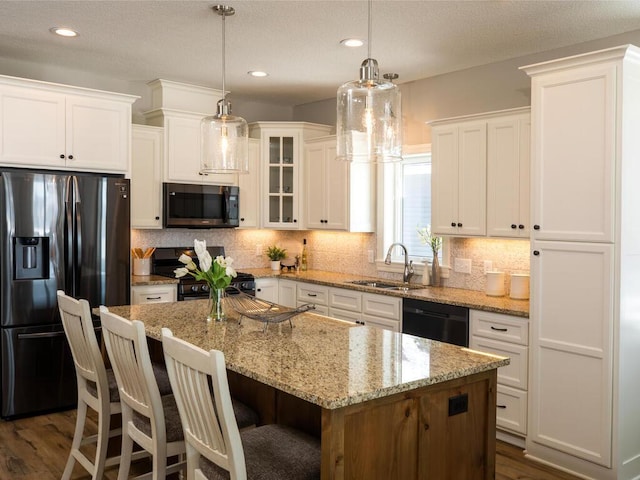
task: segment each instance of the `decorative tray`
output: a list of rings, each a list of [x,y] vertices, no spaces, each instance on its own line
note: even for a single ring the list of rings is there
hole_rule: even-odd
[[[265,300],[259,299],[245,293],[234,287],[228,287],[225,299],[226,305],[236,311],[240,316],[240,321],[245,317],[264,322],[264,331],[269,323],[280,323],[289,319],[290,326],[293,327],[291,320],[296,315],[315,309],[315,304],[304,304],[294,309],[273,303]],[[237,291],[237,293],[229,293],[229,288],[233,291]]]

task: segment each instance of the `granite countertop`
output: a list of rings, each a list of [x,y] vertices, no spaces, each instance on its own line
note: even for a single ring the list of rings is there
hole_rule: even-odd
[[[251,273],[257,278],[266,278],[273,277],[348,289],[406,298],[411,298],[493,312],[528,318],[529,314],[529,300],[514,300],[507,296],[497,297],[488,296],[484,292],[455,288],[412,285],[412,288],[405,291],[383,289],[357,285],[348,283],[355,280],[369,280],[373,281],[382,279],[341,273],[312,270],[297,273],[293,272],[275,271],[268,269],[241,269],[245,272]],[[397,283],[392,281],[388,283]]]
[[[148,336],[160,340],[162,327],[167,327],[178,337],[206,350],[217,349],[224,353],[228,369],[327,409],[334,409],[494,369],[508,364],[510,359],[477,352],[461,347],[372,327],[360,326],[311,313],[301,314],[293,318],[294,328],[290,327],[288,321],[278,324],[270,324],[264,333],[262,323],[246,318],[239,325],[236,313],[227,307],[227,320],[220,322],[206,322],[207,300],[196,301],[109,307],[110,311],[125,318],[143,321]]]
[[[156,275],[141,276],[133,275],[131,277],[131,286],[142,286],[153,285],[174,284],[178,284],[180,279]]]

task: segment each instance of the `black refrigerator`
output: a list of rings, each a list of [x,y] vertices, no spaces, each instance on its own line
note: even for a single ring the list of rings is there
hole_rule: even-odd
[[[34,415],[43,412],[75,407],[77,399],[75,370],[59,315],[56,294],[58,288],[73,297],[87,299],[92,307],[128,304],[130,293],[130,226],[129,181],[121,176],[14,169],[0,169],[0,353],[1,417],[6,418]],[[99,329],[99,319],[94,323]]]

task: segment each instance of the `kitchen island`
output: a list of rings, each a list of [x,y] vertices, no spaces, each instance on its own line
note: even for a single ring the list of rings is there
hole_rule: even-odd
[[[293,319],[293,328],[286,322],[270,325],[263,333],[263,324],[246,318],[239,324],[236,313],[227,309],[227,320],[217,323],[206,323],[206,300],[197,301],[110,307],[110,311],[125,318],[142,320],[149,338],[160,340],[162,326],[171,329],[176,336],[206,350],[217,349],[225,354],[232,393],[258,410],[264,423],[276,422],[288,424],[320,436],[322,444],[322,479],[450,478],[481,479],[495,478],[495,424],[496,368],[508,364],[509,359],[473,352],[468,349],[370,327],[359,326],[310,313],[301,314]]]

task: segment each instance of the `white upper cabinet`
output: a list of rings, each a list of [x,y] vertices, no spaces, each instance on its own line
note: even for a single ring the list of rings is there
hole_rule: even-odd
[[[308,140],[305,144],[304,165],[304,185],[303,192],[306,228],[311,229],[340,230],[356,232],[370,232],[374,230],[374,215],[375,209],[374,184],[375,178],[372,166],[336,160],[336,136]]]
[[[487,128],[486,121],[441,121],[433,123],[432,139],[432,233],[443,235],[482,236],[486,234],[486,134]]]
[[[441,120],[432,123],[432,229],[436,234],[458,236],[485,236],[527,238],[529,234],[530,132],[530,108],[526,107]]]
[[[539,141],[534,146],[534,155],[538,158],[533,167],[533,196],[537,199],[532,208],[533,237],[540,240],[572,240],[598,242],[613,242],[614,222],[615,157],[616,153],[616,132],[616,66],[611,64],[585,66],[553,75],[534,78],[536,101],[539,107],[534,128]]]
[[[528,112],[489,120],[487,130],[488,137],[487,154],[487,236],[504,237],[528,238],[530,230],[530,185],[530,113]]]
[[[152,109],[144,114],[147,124],[164,128],[164,154],[163,182],[224,185],[238,185],[238,174],[200,174],[201,144],[201,119],[215,113],[217,101],[223,97],[220,90],[158,79],[148,83],[151,90]]]
[[[0,163],[6,165],[122,173],[128,173],[130,167],[131,105],[137,97],[10,77],[0,76]]]
[[[162,229],[162,164],[164,143],[163,142],[163,128],[140,125],[132,125],[132,158],[131,181],[131,228],[152,229]]]
[[[249,170],[248,174],[238,174],[239,198],[239,228],[256,228],[260,227],[260,213],[261,207],[260,198],[260,141],[256,139],[250,138],[248,147],[249,163]]]
[[[331,128],[330,126],[313,124],[302,122],[257,122],[249,125],[249,136],[260,139],[262,187],[261,193],[263,209],[262,216],[262,226],[266,228],[283,229],[301,229],[304,224],[300,209],[301,201],[301,192],[300,187],[303,181],[303,148],[305,140],[327,135]]]

